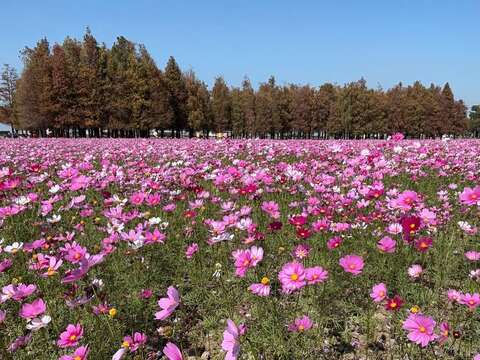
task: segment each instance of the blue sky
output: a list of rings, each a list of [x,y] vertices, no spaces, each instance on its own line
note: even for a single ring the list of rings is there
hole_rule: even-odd
[[[280,84],[289,82],[308,83],[315,86],[327,81],[341,84],[364,77],[371,87],[390,87],[399,81],[409,84],[418,79],[426,84],[450,82],[456,96],[464,99],[468,105],[480,103],[480,0],[397,0],[393,1],[353,0],[296,0],[215,1],[203,0],[188,1],[138,0],[84,0],[78,1],[56,0],[1,0],[0,63],[10,63],[20,68],[19,50],[25,46],[33,47],[38,39],[45,36],[53,43],[62,41],[66,35],[81,38],[88,24],[96,38],[110,46],[119,34],[133,41],[144,44],[162,68],[171,54],[175,57],[183,69],[191,68],[210,85],[216,75],[223,75],[230,84],[238,85],[247,74],[254,84],[264,81],[273,73]]]

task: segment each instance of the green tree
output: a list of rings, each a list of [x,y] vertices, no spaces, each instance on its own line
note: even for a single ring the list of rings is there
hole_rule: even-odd
[[[231,102],[230,91],[225,82],[222,76],[218,76],[215,80],[211,95],[212,97],[212,107],[214,124],[214,129],[218,132],[225,132],[231,129]]]
[[[8,124],[12,127],[12,132],[15,132],[16,122],[16,118],[14,110],[15,104],[15,96],[18,78],[18,73],[17,75],[16,69],[5,63],[0,77],[0,121]]]
[[[164,77],[169,93],[169,98],[170,106],[173,112],[173,126],[177,137],[180,137],[180,132],[187,127],[187,108],[188,94],[184,77],[175,59],[171,56],[168,61],[164,73]]]

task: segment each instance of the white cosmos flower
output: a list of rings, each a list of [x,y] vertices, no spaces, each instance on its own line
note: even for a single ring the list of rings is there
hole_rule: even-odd
[[[47,326],[51,321],[51,317],[47,315],[45,315],[40,318],[37,318],[39,317],[32,319],[28,324],[27,322],[26,328],[30,330],[35,331],[39,330],[39,329]]]
[[[56,223],[60,221],[61,219],[61,215],[58,215],[56,214],[51,217],[53,218],[47,218],[47,222],[52,223]]]
[[[55,185],[49,189],[49,192],[53,194],[57,193],[61,189],[59,185],[57,184]]]
[[[10,253],[15,253],[23,247],[23,242],[14,242],[13,244],[9,245],[8,245],[4,248],[5,252]]]
[[[31,200],[27,197],[25,196],[21,196],[16,199],[15,198],[15,203],[19,205],[25,205],[29,203],[30,201]]]
[[[161,223],[162,221],[163,220],[159,217],[153,217],[148,220],[148,221],[150,225],[157,225]]]

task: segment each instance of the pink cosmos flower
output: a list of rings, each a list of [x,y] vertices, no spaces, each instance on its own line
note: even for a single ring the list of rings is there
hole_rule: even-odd
[[[240,352],[240,343],[239,339],[240,335],[240,331],[233,321],[227,318],[227,327],[223,334],[223,338],[221,346],[223,350],[227,352],[225,360],[236,360]]]
[[[59,259],[58,259],[54,256],[48,256],[48,255],[44,257],[47,258],[49,262],[48,267],[46,272],[41,274],[42,277],[48,277],[52,276],[56,274],[59,267],[63,264],[63,260]]]
[[[479,353],[475,355],[473,359],[474,360],[480,360],[480,353]]]
[[[388,253],[394,253],[396,249],[396,241],[391,238],[392,237],[386,236],[385,236],[377,243],[377,247],[381,252]]]
[[[280,216],[279,205],[274,201],[270,201],[266,202],[263,202],[261,206],[261,209],[274,219],[276,219],[280,218]]]
[[[468,251],[464,254],[467,259],[471,261],[479,261],[480,259],[480,252],[474,251]]]
[[[87,253],[87,249],[86,248],[81,246],[75,242],[71,244],[67,243],[64,248],[61,248],[62,251],[66,253],[65,258],[65,259],[74,264],[78,263],[85,257]]]
[[[355,276],[361,274],[364,264],[362,257],[352,254],[354,255],[347,255],[343,257],[339,260],[339,264],[343,267],[344,271],[352,274]]]
[[[130,203],[137,206],[142,204],[145,198],[145,193],[141,192],[136,192],[131,195],[129,199]]]
[[[300,244],[296,246],[293,251],[293,256],[298,259],[300,260],[304,259],[308,256],[310,251],[310,247],[306,244]]]
[[[476,186],[475,188],[466,187],[460,195],[459,198],[461,203],[467,205],[471,206],[472,205],[480,205],[480,186]]]
[[[281,283],[282,287],[282,291],[285,293],[290,293],[296,290],[301,288],[306,285],[305,276],[305,270],[302,264],[296,262],[292,262],[284,265],[279,273],[278,278]]]
[[[446,322],[442,322],[439,327],[440,327],[440,334],[438,340],[439,344],[441,345],[445,343],[448,339],[450,332],[450,327],[448,323]]]
[[[396,206],[401,209],[404,210],[410,210],[413,205],[419,200],[416,192],[410,190],[406,190],[400,194],[399,195],[395,202]]]
[[[80,346],[80,347],[76,349],[72,355],[64,355],[59,358],[59,360],[87,360],[87,358],[89,351],[88,346]]]
[[[81,176],[76,177],[71,180],[70,189],[72,191],[74,191],[86,188],[91,180],[92,179],[83,175],[79,175]]]
[[[12,297],[13,299],[17,301],[21,301],[29,296],[35,292],[37,288],[34,284],[27,285],[20,283],[19,285],[15,287],[15,292]]]
[[[307,285],[311,285],[323,282],[328,279],[328,271],[324,270],[321,266],[314,266],[316,267],[305,268],[305,279],[307,283]]]
[[[178,306],[180,302],[180,297],[178,291],[171,285],[167,290],[167,297],[161,298],[158,302],[158,304],[162,310],[155,313],[155,319],[159,320],[163,320],[170,316]]]
[[[250,248],[252,263],[251,261],[251,266],[255,267],[263,258],[264,253],[263,248],[255,246],[253,246]]]
[[[170,342],[168,342],[162,351],[165,356],[166,356],[168,360],[183,360],[183,357],[181,352],[179,348],[174,344]]]
[[[469,309],[473,310],[477,308],[480,304],[480,294],[476,293],[472,294],[468,293],[461,295],[459,301],[457,301],[461,304],[468,306]]]
[[[387,288],[385,284],[384,283],[380,283],[375,285],[374,285],[370,294],[370,296],[373,300],[375,302],[380,302],[384,300],[386,298],[387,294]]]
[[[269,283],[270,281],[267,277],[263,277],[260,283],[255,283],[249,286],[249,291],[256,295],[263,297],[269,296],[270,292],[270,287]]]
[[[11,259],[8,258],[0,262],[0,273],[4,272],[6,270],[12,266],[13,262]]]
[[[235,272],[236,276],[240,277],[244,277],[245,276],[247,271],[252,265],[252,259],[251,252],[248,250],[238,250],[232,254],[235,259],[235,264],[236,270]]]
[[[458,291],[453,289],[449,289],[447,292],[447,296],[449,301],[454,302],[458,302],[460,299],[462,295],[462,293]]]
[[[423,267],[417,264],[414,264],[408,268],[408,275],[412,278],[418,278],[421,274],[423,271]]]
[[[436,323],[432,318],[421,314],[411,314],[403,323],[402,328],[408,331],[408,339],[422,347],[426,347],[429,343],[435,340],[437,336],[434,332],[435,327]]]
[[[133,336],[126,336],[123,338],[123,342],[122,346],[124,347],[128,347],[129,348],[131,352],[136,352],[139,348],[145,344],[146,344],[148,337],[144,334],[139,332],[135,332]]]
[[[306,331],[312,328],[313,327],[313,323],[310,318],[306,315],[303,316],[303,317],[295,319],[294,322],[290,323],[288,326],[288,331],[295,332],[301,332]]]
[[[62,348],[73,347],[77,346],[78,344],[79,339],[81,339],[83,335],[83,329],[81,325],[80,324],[72,325],[74,324],[69,324],[64,332],[61,333],[60,336],[59,340],[57,341],[57,345]]]
[[[199,251],[199,247],[197,243],[191,243],[187,248],[185,252],[185,254],[188,259],[192,258],[195,253]]]
[[[42,314],[46,311],[46,305],[42,298],[38,298],[31,303],[27,303],[23,304],[19,314],[22,318],[27,319],[31,319],[37,317]]]
[[[153,232],[147,231],[145,234],[145,239],[146,237],[145,244],[158,243],[164,243],[166,238],[166,235],[161,232],[160,232],[158,228],[155,228]]]

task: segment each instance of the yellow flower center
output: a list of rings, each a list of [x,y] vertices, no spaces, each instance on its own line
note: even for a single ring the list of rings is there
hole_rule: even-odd
[[[413,222],[411,225],[410,223],[410,228],[413,229],[415,229],[416,226]]]
[[[125,348],[128,348],[130,345],[131,344],[127,341],[123,341],[121,346]]]
[[[261,284],[265,285],[269,284],[269,280],[270,281],[268,277],[263,277],[261,280]]]
[[[477,194],[472,194],[471,197],[471,199],[475,200],[475,198],[476,200],[478,196],[477,195]]]
[[[384,291],[380,291],[379,294],[382,298],[385,294],[385,292]]]
[[[470,305],[474,305],[475,301],[474,303],[474,300],[469,300],[469,302],[468,302]]]
[[[349,269],[353,270],[354,268],[355,270],[355,265],[354,264],[350,264],[349,267]]]
[[[79,357],[78,355],[74,357],[74,360],[82,360],[80,356]]]
[[[77,260],[81,258],[81,254],[80,253],[76,253],[74,256],[75,259]]]
[[[77,338],[77,336],[75,335],[71,335],[69,338],[70,341],[75,341]]]
[[[293,274],[290,276],[291,280],[296,281],[298,280],[298,275],[294,273],[295,274]]]
[[[51,267],[49,267],[47,271],[47,275],[50,276],[54,275],[56,273],[54,269]]]
[[[112,317],[113,317],[117,314],[117,310],[115,308],[111,308],[109,311],[109,315]]]
[[[426,328],[424,326],[420,326],[419,330],[421,333],[425,333],[426,332]]]
[[[302,325],[299,325],[298,328],[299,331],[302,331],[306,328]]]
[[[428,248],[428,244],[424,242],[421,242],[420,247],[421,248],[423,249]]]

